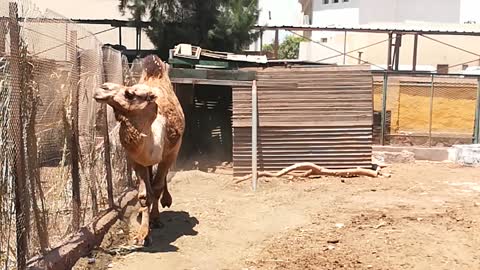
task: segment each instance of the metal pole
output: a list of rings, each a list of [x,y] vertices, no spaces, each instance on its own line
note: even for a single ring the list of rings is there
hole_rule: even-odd
[[[274,47],[274,58],[277,59],[278,59],[279,45],[279,30],[275,30],[275,34]]]
[[[476,106],[475,121],[474,140],[474,144],[476,144],[480,143],[480,77],[478,77],[477,80],[477,91]]]
[[[343,65],[347,64],[346,63],[346,54],[347,38],[347,31],[345,31],[344,34],[344,41],[343,56]]]
[[[414,43],[413,54],[412,67],[412,71],[416,71],[417,61],[418,42],[418,34],[415,34],[414,37]]]
[[[380,141],[381,145],[385,145],[385,137],[386,119],[386,115],[387,109],[386,111],[387,102],[387,98],[388,80],[388,76],[387,72],[384,73],[383,84],[382,103],[381,123],[381,130]]]
[[[252,155],[252,185],[253,191],[256,191],[257,185],[257,132],[258,124],[257,119],[258,121],[257,100],[257,83],[255,79],[252,84]]]
[[[392,56],[391,58],[392,43],[393,35],[391,31],[388,35],[389,36],[388,43],[387,60],[387,70],[391,70],[392,68]]]
[[[122,27],[121,26],[117,29],[119,29],[119,45],[122,45]]]
[[[434,76],[432,73],[431,78],[431,89],[430,102],[430,106],[429,125],[429,137],[428,139],[429,147],[432,147],[432,131],[433,113],[433,109],[434,91]]]

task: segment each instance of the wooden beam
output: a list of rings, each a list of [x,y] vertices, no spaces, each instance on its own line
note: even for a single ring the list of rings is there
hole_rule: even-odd
[[[132,207],[136,204],[138,191],[132,189],[127,191],[117,199],[117,207],[109,209],[99,214],[91,223],[86,226],[81,228],[77,233],[64,242],[60,244],[45,255],[41,255],[33,258],[28,262],[27,267],[28,270],[38,270],[71,269],[80,258],[89,254],[92,249],[100,245],[105,235],[111,227],[118,219],[124,216],[129,206]]]
[[[69,140],[71,165],[72,183],[72,230],[77,231],[80,227],[81,212],[80,211],[81,207],[80,186],[80,164],[79,141],[79,83],[78,85],[79,77],[79,69],[77,55],[77,31],[70,31],[70,41],[68,46],[70,62],[72,65],[70,80],[70,90],[72,94],[71,107],[71,127],[70,136]]]
[[[25,158],[23,129],[22,106],[22,94],[21,83],[22,77],[20,65],[20,31],[17,19],[18,15],[18,4],[10,1],[9,6],[9,15],[10,51],[11,57],[10,64],[11,86],[11,101],[9,110],[11,114],[10,127],[8,130],[10,140],[13,140],[13,179],[15,199],[16,235],[16,243],[17,269],[25,270],[26,259],[28,252],[28,237],[27,224],[31,221],[26,218],[29,211],[26,206],[28,205],[27,200],[30,200],[27,187],[24,162]]]
[[[243,81],[223,80],[214,80],[204,79],[184,78],[172,78],[171,81],[176,84],[186,84],[207,85],[211,85],[232,86],[251,86],[251,81]]]

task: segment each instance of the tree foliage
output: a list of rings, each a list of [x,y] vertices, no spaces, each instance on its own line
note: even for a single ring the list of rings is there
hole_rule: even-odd
[[[281,59],[298,59],[299,55],[299,51],[300,45],[301,42],[306,40],[305,38],[291,35],[285,38],[285,39],[279,46],[278,58]],[[274,51],[274,45],[272,44],[267,44],[263,46],[263,51],[265,52],[269,52],[273,53]]]
[[[147,29],[147,34],[154,45],[164,54],[179,43],[188,43],[210,49],[236,52],[243,49],[257,38],[258,34],[250,31],[257,22],[259,12],[257,4],[258,0],[120,0],[119,9],[124,14],[128,12],[133,21],[146,20],[152,21],[152,26]]]

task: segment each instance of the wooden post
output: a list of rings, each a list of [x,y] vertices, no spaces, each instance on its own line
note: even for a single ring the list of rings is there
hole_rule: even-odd
[[[430,100],[430,104],[429,123],[429,133],[428,142],[430,148],[432,145],[432,130],[433,114],[433,110],[434,92],[434,76],[432,73],[431,78],[431,87]]]
[[[279,47],[279,30],[277,30],[279,29],[275,30],[275,34],[274,47],[274,58],[277,59],[278,59]]]
[[[480,143],[480,77],[478,77],[477,80],[477,91],[476,104],[475,123],[474,128],[475,126],[474,135],[474,144],[476,144]]]
[[[103,123],[103,128],[102,130],[104,142],[104,158],[106,174],[107,188],[108,202],[110,208],[114,206],[113,187],[112,178],[111,151],[109,135],[108,122],[107,112],[107,108],[106,104],[102,104],[101,107]]]
[[[386,71],[384,74],[383,83],[382,102],[381,124],[381,132],[380,141],[381,145],[385,145],[385,137],[386,119],[386,115],[387,110],[386,108],[387,104],[387,100],[388,80],[388,75]]]
[[[2,54],[6,52],[6,35],[8,31],[7,30],[7,21],[3,20],[0,20],[0,54]]]
[[[392,70],[392,55],[391,57],[392,52],[391,51],[392,47],[392,43],[393,35],[391,31],[388,35],[389,39],[388,40],[387,60],[387,70]]]
[[[251,141],[252,139],[252,185],[253,191],[256,191],[257,185],[257,132],[258,124],[257,119],[258,121],[257,98],[257,83],[255,79],[252,84],[252,136]]]
[[[418,42],[418,34],[415,34],[414,37],[413,54],[412,67],[412,71],[416,71],[417,61]]]
[[[17,262],[17,269],[22,270],[26,268],[26,259],[28,252],[27,221],[26,218],[26,212],[30,210],[26,208],[26,201],[30,199],[24,194],[28,194],[25,176],[25,168],[24,164],[25,156],[23,135],[22,102],[20,64],[20,39],[18,19],[18,7],[16,3],[11,2],[9,5],[9,24],[11,60],[10,59],[11,109],[10,129],[8,130],[10,139],[13,140],[13,148],[14,158],[13,175],[15,199],[16,222]]]
[[[79,148],[79,90],[78,92],[79,71],[77,55],[77,31],[70,31],[69,52],[69,56],[72,67],[70,78],[71,98],[71,119],[70,144],[69,142],[71,162],[72,186],[72,227],[73,231],[78,231],[80,227],[81,212],[80,183],[80,174],[79,161],[80,161]]]
[[[263,52],[263,30],[261,30],[260,33],[260,52]]]

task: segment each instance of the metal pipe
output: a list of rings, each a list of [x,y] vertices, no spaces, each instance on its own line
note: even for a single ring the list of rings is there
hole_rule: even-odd
[[[476,104],[475,121],[474,140],[475,145],[476,144],[480,143],[480,77],[478,77],[477,80],[477,93]]]
[[[347,64],[346,63],[346,53],[347,37],[347,31],[345,31],[344,34],[344,40],[343,55],[343,65]]]
[[[434,92],[434,76],[432,73],[431,78],[431,89],[430,102],[430,106],[429,125],[429,135],[428,139],[429,147],[432,147],[432,130],[433,114],[433,110]]]
[[[119,29],[119,45],[122,45],[122,27],[121,26],[117,29]]]
[[[257,84],[256,80],[253,80],[252,87],[252,122],[252,132],[251,136],[252,136],[251,140],[252,146],[252,154],[251,152],[252,158],[252,187],[253,191],[256,191],[257,187],[257,139],[258,117],[257,104],[258,106],[257,99]]]
[[[389,36],[388,42],[387,59],[387,70],[392,70],[392,59],[391,55],[392,47],[392,41],[393,35],[391,31],[388,36]]]
[[[383,83],[382,102],[381,124],[381,130],[380,141],[381,145],[385,145],[385,138],[386,120],[386,115],[387,109],[386,111],[387,102],[387,98],[388,78],[388,74],[386,73],[384,73]]]
[[[414,37],[413,54],[412,67],[412,71],[416,71],[417,61],[418,42],[418,34],[415,34]]]
[[[278,59],[279,45],[279,30],[275,30],[274,48],[274,58],[277,59]]]

